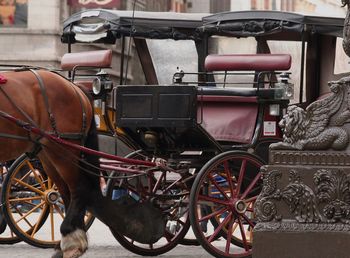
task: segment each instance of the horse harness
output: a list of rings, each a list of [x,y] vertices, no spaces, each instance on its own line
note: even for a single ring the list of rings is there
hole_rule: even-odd
[[[86,108],[84,107],[82,98],[74,87],[72,86],[79,100],[82,110],[82,128],[80,133],[60,133],[57,129],[57,125],[56,120],[50,106],[46,90],[45,84],[42,78],[38,72],[37,73],[37,68],[31,67],[23,67],[13,70],[17,72],[24,71],[29,71],[33,73],[36,78],[38,82],[42,97],[43,97],[45,107],[47,111],[49,119],[50,125],[53,131],[48,133],[55,136],[59,138],[70,140],[81,140],[82,145],[84,144],[87,136],[86,130],[87,124]],[[20,120],[16,121],[17,125],[25,129],[28,126],[35,126],[36,128],[40,128],[37,124],[24,110],[19,107],[5,91],[1,86],[3,84],[7,82],[7,80],[4,76],[0,75],[0,92],[4,95],[14,108],[26,118],[28,122],[25,122]],[[33,140],[28,130],[28,137],[20,137],[22,136],[0,133],[0,138],[8,138],[20,140],[28,140],[40,145],[39,141],[43,136],[37,136],[39,137]],[[5,117],[7,113],[0,111],[0,117]],[[60,74],[57,75],[61,76]]]

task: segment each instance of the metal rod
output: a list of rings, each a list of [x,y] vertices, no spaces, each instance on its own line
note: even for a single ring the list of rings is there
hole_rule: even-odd
[[[124,67],[125,50],[125,37],[123,34],[121,41],[122,40],[121,58],[120,69],[120,79],[119,84],[122,85],[123,83]]]

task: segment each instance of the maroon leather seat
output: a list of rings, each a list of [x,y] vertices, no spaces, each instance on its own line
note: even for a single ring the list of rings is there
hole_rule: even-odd
[[[87,51],[83,52],[69,53],[64,54],[61,60],[61,69],[67,71],[69,71],[78,66],[89,67],[106,68],[111,66],[112,58],[112,50],[108,49],[108,50]]]
[[[205,69],[208,71],[282,71],[289,70],[291,66],[291,56],[287,54],[236,54],[232,55],[208,55],[205,60]]]
[[[107,50],[88,51],[82,52],[68,53],[64,54],[61,60],[61,69],[65,71],[72,71],[74,68],[79,67],[105,68],[111,67],[112,57],[112,50],[109,49]],[[75,78],[74,83],[78,85],[86,88],[91,91],[92,89],[92,82],[93,78],[87,79],[89,78]]]

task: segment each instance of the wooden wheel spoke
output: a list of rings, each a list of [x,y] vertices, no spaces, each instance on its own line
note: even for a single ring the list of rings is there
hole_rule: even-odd
[[[237,217],[240,230],[242,238],[242,240],[244,247],[246,251],[249,251],[249,246],[246,238],[245,231],[243,224],[240,218],[241,217]]]
[[[227,159],[224,163],[224,169],[226,174],[226,178],[229,184],[230,194],[231,192],[231,197],[235,196],[235,188],[236,188],[233,183],[232,181],[232,177],[229,166],[228,165],[228,161]],[[236,194],[238,194],[237,191]]]
[[[48,189],[52,189],[54,187],[53,180],[52,182],[51,178],[48,178],[47,182],[48,186]]]
[[[216,216],[220,215],[228,210],[228,208],[226,207],[223,208],[217,211],[211,213],[203,217],[198,220],[200,222],[204,221]]]
[[[168,243],[171,242],[171,241],[174,236],[175,235],[170,232],[166,230],[164,236],[166,240]]]
[[[222,222],[220,222],[218,227],[216,228],[215,229],[212,235],[208,238],[208,242],[210,243],[215,240],[217,236],[222,229],[227,223],[231,218],[232,216],[232,212],[230,212]]]
[[[30,170],[26,172],[22,177],[18,179],[19,178],[13,178],[21,181],[24,181],[28,176],[29,178],[29,176],[32,171]]]
[[[244,214],[242,214],[242,216],[247,223],[253,228],[255,227],[255,223],[249,218]]]
[[[51,240],[54,241],[55,239],[55,235],[54,237],[55,230],[54,215],[54,209],[53,205],[49,205],[50,222],[51,230]]]
[[[212,197],[201,195],[199,195],[198,198],[201,201],[206,201],[216,203],[216,204],[227,205],[229,204],[228,201],[226,201]]]
[[[21,216],[21,220],[23,219],[28,225],[30,228],[33,228],[33,225],[27,220],[25,216],[23,216],[23,214],[16,206],[12,206],[12,209],[13,207],[20,216]],[[16,222],[17,224],[17,221]]]
[[[254,208],[248,207],[246,210],[246,211],[254,213],[252,212],[254,212]]]
[[[261,173],[259,172],[255,177],[253,180],[244,192],[241,197],[241,199],[245,199],[246,197],[256,184],[261,177]]]
[[[164,189],[164,193],[165,193],[172,189],[173,186],[179,184],[177,183],[181,182],[182,178],[180,178],[176,180]]]
[[[44,193],[45,192],[41,191],[33,186],[30,185],[16,178],[13,178],[14,181],[23,186],[29,190],[30,190],[40,195],[43,195]]]
[[[62,218],[63,219],[64,219],[64,215],[62,211],[58,205],[56,204],[54,204],[54,206],[55,210],[59,213]]]
[[[45,192],[46,188],[44,184],[43,181],[39,176],[36,171],[37,171],[39,170],[35,169],[29,160],[26,160],[26,163],[30,169],[31,169],[32,173],[37,181],[40,185],[42,190],[44,190]]]
[[[247,160],[245,159],[243,159],[242,162],[240,169],[239,174],[237,185],[236,191],[237,195],[241,192],[240,191],[242,185],[243,179],[245,175],[246,170]]]
[[[254,206],[252,204],[255,202],[258,196],[258,195],[251,197],[244,200],[246,203],[249,203],[249,206]]]
[[[225,192],[225,191],[217,182],[211,175],[208,175],[209,179],[210,180],[212,184],[214,184],[216,188],[225,198],[226,199],[228,200],[229,198]]]
[[[39,222],[37,222],[34,227],[31,233],[31,237],[35,237],[34,236],[38,230],[39,228]]]
[[[185,221],[184,223],[179,217],[176,221],[178,223],[182,225],[180,226],[184,226],[185,225]]]
[[[42,198],[40,196],[37,196],[33,197],[26,197],[20,198],[10,199],[8,200],[9,202],[10,203],[25,202],[37,200],[41,200]],[[31,204],[33,203],[29,203],[27,204]]]
[[[231,242],[233,232],[234,232],[233,226],[235,222],[235,218],[231,218],[231,220],[230,220],[228,229],[226,243],[225,251],[228,255],[229,254]]]
[[[156,193],[156,192],[158,189],[160,184],[164,178],[165,177],[165,173],[162,173],[160,177],[159,177],[152,190],[151,191],[152,194]]]
[[[19,214],[23,214],[23,216],[21,215],[22,217],[15,222],[17,223],[21,221],[30,215],[36,210],[38,209],[46,203],[40,203],[26,213],[25,214],[21,213]]]

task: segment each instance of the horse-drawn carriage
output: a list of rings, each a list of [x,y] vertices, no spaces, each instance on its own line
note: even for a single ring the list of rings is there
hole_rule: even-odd
[[[36,148],[30,150],[31,155],[23,156],[13,165],[4,183],[2,193],[3,212],[11,229],[27,242],[41,246],[48,246],[58,239],[53,237],[48,243],[42,240],[36,241],[36,234],[47,219],[53,218],[53,211],[65,215],[60,204],[70,202],[69,215],[61,231],[65,238],[75,229],[81,227],[82,213],[86,208],[110,227],[115,238],[127,249],[141,255],[157,255],[168,251],[181,242],[187,243],[190,231],[208,252],[217,257],[249,257],[252,253],[254,221],[254,203],[261,189],[260,167],[268,161],[268,145],[281,139],[282,135],[277,124],[291,99],[302,105],[310,103],[326,92],[326,82],[344,74],[338,71],[345,70],[336,59],[342,57],[338,42],[343,30],[343,19],[315,17],[287,13],[255,11],[224,13],[207,16],[201,15],[95,10],[87,10],[74,15],[65,22],[62,40],[70,51],[77,44],[89,43],[120,44],[122,48],[118,86],[113,86],[107,74],[101,71],[92,78],[78,73],[85,68],[101,69],[110,67],[112,51],[100,51],[88,53],[68,53],[62,60],[62,67],[70,71],[71,81],[89,86],[93,93],[95,116],[102,153],[71,145],[72,137],[54,133],[56,124],[60,130],[59,114],[53,123],[50,114],[56,114],[53,105],[58,105],[56,98],[50,98],[50,80],[45,73],[43,81],[49,92],[40,90],[37,98],[48,95],[41,105],[44,113],[49,113],[45,127],[39,127],[19,111],[15,117],[9,116],[10,110],[0,116],[12,121],[29,133]],[[47,176],[53,176],[59,184],[60,176],[80,203],[79,189],[87,195],[86,188],[94,194],[79,211],[76,218],[74,201],[60,201],[61,195]],[[144,85],[127,85],[129,49],[133,46],[127,39],[132,40],[144,73]],[[57,168],[58,175],[47,170],[51,164],[64,170],[68,160],[78,169],[80,183],[66,182],[68,177]],[[75,109],[64,112],[74,112],[79,118],[67,120],[81,125],[75,131],[87,130],[89,120],[82,122],[81,113],[85,108],[90,119],[89,108],[75,103]],[[106,197],[96,190],[96,178],[101,175],[108,179]],[[138,232],[137,227],[144,228],[142,217],[154,219],[149,232]],[[58,157],[49,153],[47,157],[41,153],[52,149],[63,154],[66,158],[57,162]],[[98,169],[90,164],[89,154],[101,156]],[[84,253],[86,246],[68,246],[61,244],[64,253],[74,248]],[[44,160],[45,168],[32,166],[37,155]],[[21,203],[29,205],[29,211],[23,211],[17,207]],[[132,152],[124,158],[115,155],[122,151]],[[37,215],[33,222],[28,222],[28,215]],[[87,160],[76,158],[83,151]],[[72,147],[76,156],[65,152]],[[22,227],[20,221],[24,221],[31,227]],[[293,82],[298,90],[294,95]]]

